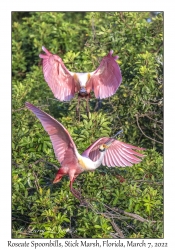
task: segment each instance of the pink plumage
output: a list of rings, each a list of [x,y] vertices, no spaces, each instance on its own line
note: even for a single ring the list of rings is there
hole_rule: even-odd
[[[105,166],[112,167],[117,166],[121,167],[132,166],[132,165],[140,162],[144,156],[143,154],[139,153],[134,150],[144,150],[144,148],[140,148],[117,140],[113,138],[105,137],[100,138],[91,145],[80,155],[77,150],[76,146],[69,133],[64,127],[61,123],[56,120],[50,115],[31,104],[27,102],[25,106],[35,114],[42,124],[45,130],[50,137],[56,157],[61,164],[61,168],[59,169],[53,182],[54,183],[59,182],[64,175],[69,175],[70,183],[70,190],[79,200],[80,194],[77,190],[73,189],[72,185],[76,177],[81,173],[85,171],[90,171],[94,170],[100,166],[101,164]]]
[[[116,166],[120,167],[131,166],[136,163],[140,163],[141,159],[136,157],[136,156],[143,157],[143,155],[131,149],[140,150],[144,150],[144,148],[140,148],[117,140],[111,139],[113,141],[111,145],[106,152],[104,157],[102,161],[102,165],[110,167],[114,167]],[[110,140],[110,138],[106,137],[102,137],[104,138],[100,138],[97,140],[82,153],[83,156],[89,157],[92,161],[96,161],[99,157],[99,146],[103,144],[104,144]]]
[[[52,91],[55,97],[61,101],[70,101],[73,97],[75,93],[76,85],[74,78],[72,76],[68,70],[65,66],[60,57],[56,55],[52,55],[44,46],[42,48],[46,54],[47,55],[40,54],[39,57],[43,59],[43,71],[45,79]]]
[[[78,73],[69,71],[65,66],[62,60],[59,56],[55,55],[50,52],[43,46],[42,49],[47,54],[40,54],[39,57],[43,59],[43,71],[44,77],[46,81],[51,89],[55,97],[61,101],[70,101],[73,97],[77,91],[80,97],[84,97],[89,96],[90,92],[94,90],[95,97],[101,99],[109,97],[115,94],[122,81],[122,77],[121,72],[119,66],[115,60],[119,57],[117,56],[112,56],[113,51],[111,50],[108,55],[103,58],[99,66],[96,70],[92,72],[82,73]]]
[[[113,51],[111,50],[108,55],[103,58],[98,68],[92,73],[91,77],[87,83],[86,88],[88,93],[92,90],[94,91],[95,95],[96,98],[100,98],[101,99],[109,97],[115,94],[122,81],[122,77],[121,72],[119,66],[115,60],[116,58],[117,60],[118,56],[112,56]]]

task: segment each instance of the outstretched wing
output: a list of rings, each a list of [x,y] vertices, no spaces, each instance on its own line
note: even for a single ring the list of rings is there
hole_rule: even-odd
[[[97,98],[103,99],[112,96],[116,92],[122,81],[122,77],[121,72],[119,66],[115,60],[119,57],[117,56],[112,56],[113,51],[111,50],[108,55],[103,58],[99,66],[93,73],[93,75],[91,72],[91,77],[86,86],[87,92],[89,93],[91,89],[94,90],[95,96]]]
[[[43,51],[47,54],[43,55],[45,54],[40,54],[39,57],[43,59],[43,71],[44,77],[46,81],[51,89],[55,97],[61,101],[68,101],[72,99],[74,97],[76,85],[74,78],[71,74],[70,72],[65,66],[61,58],[59,56],[51,54],[43,45],[42,47]]]
[[[67,158],[71,159],[73,162],[77,162],[77,150],[75,145],[69,133],[64,127],[63,125],[56,120],[51,116],[46,113],[33,105],[27,102],[25,103],[26,107],[32,111],[35,114],[42,124],[45,130],[49,135],[54,149],[55,155],[59,162],[61,163]]]
[[[132,166],[132,165],[140,162],[144,156],[144,155],[135,151],[136,150],[144,150],[144,148],[135,147],[135,146],[116,140],[113,139],[113,141],[110,147],[106,150],[105,155],[102,161],[102,165],[105,166],[112,167],[116,166],[123,167],[128,166]],[[107,137],[103,137],[94,142],[93,144],[84,151],[82,155],[88,157],[93,161],[95,161],[99,158],[100,154],[99,147],[103,144],[104,144],[111,139]]]

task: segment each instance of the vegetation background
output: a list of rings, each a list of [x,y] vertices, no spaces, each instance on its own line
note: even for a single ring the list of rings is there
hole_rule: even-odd
[[[12,238],[163,238],[163,233],[163,16],[161,12],[155,16],[148,12],[28,12],[12,12],[12,19]],[[89,206],[80,206],[79,201],[69,192],[69,181],[65,176],[59,184],[52,184],[56,171],[54,166],[59,164],[55,158],[50,139],[40,123],[33,114],[24,107],[26,101],[30,102],[50,114],[62,123],[69,131],[80,153],[99,137],[113,135],[121,128],[125,131],[121,141],[146,148],[144,161],[131,167],[110,169],[106,167],[101,167],[94,172],[80,174],[73,186],[80,190],[82,194],[89,202]],[[113,48],[114,54],[119,56],[118,62],[122,72],[123,81],[118,91],[114,96],[101,101],[101,107],[97,112],[95,108],[97,101],[92,93],[90,104],[91,115],[89,121],[86,115],[83,103],[81,109],[81,120],[76,119],[75,108],[77,101],[76,96],[70,103],[65,103],[55,100],[51,91],[44,79],[40,60],[38,56],[41,52],[42,45],[61,57],[69,70],[77,72],[85,72],[95,70],[103,57]],[[137,215],[134,219],[133,214]]]

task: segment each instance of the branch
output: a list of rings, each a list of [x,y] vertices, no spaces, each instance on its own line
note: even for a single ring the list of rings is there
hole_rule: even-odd
[[[113,228],[117,233],[120,239],[121,238],[125,238],[121,230],[116,224],[113,219],[114,218],[115,218],[112,213],[109,213],[108,211],[105,213],[97,211],[90,202],[89,202],[86,200],[88,199],[84,200],[80,203],[80,206],[84,206],[92,209],[93,212],[97,214],[101,215],[106,218],[108,219],[111,224]],[[106,204],[101,203],[104,205]],[[95,201],[97,201],[96,198]]]
[[[163,144],[163,143],[152,138],[146,135],[141,128],[138,121],[138,116],[136,113],[135,118],[136,116],[137,125],[140,130],[144,136],[151,140],[161,144]]]
[[[110,222],[114,229],[118,234],[120,238],[125,238],[124,235],[121,230],[116,224],[113,220],[111,221]]]

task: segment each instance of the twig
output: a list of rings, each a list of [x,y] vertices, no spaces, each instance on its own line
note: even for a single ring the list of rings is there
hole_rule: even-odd
[[[155,133],[157,137],[160,137],[158,138],[163,140],[163,137],[162,137],[155,132],[153,133]]]
[[[12,114],[14,112],[17,112],[21,110],[28,109],[25,107],[21,108],[15,110],[12,110]],[[49,106],[51,105],[41,105],[36,107],[40,108],[39,107]]]
[[[21,232],[19,233],[18,231],[14,231],[14,233],[18,233],[24,235],[37,236],[40,234],[36,234],[31,232]]]
[[[127,212],[123,210],[118,208],[115,208],[113,209],[120,213],[126,215],[135,219],[142,222],[150,222],[154,223],[157,221],[150,221],[146,219],[145,219],[142,217],[136,214]]]
[[[145,219],[142,217],[136,214],[127,212],[121,209],[116,207],[114,208],[112,208],[107,205],[103,203],[102,203],[105,207],[112,211],[116,214],[117,211],[119,214],[123,214],[138,220],[142,222],[150,222],[154,223],[157,221],[152,221]],[[107,213],[106,213],[95,211],[93,207],[88,201],[88,204],[86,200],[86,205],[90,207],[92,210],[98,214],[100,214],[106,217],[107,219],[107,217],[110,218],[114,218],[114,214],[108,213],[108,210]]]
[[[105,204],[104,204],[106,207],[112,211],[117,212],[121,214],[123,214],[134,218],[135,219],[136,219],[142,222],[150,222],[154,223],[157,221],[150,221],[146,219],[145,219],[142,217],[136,214],[127,212],[119,208],[115,207],[116,208],[111,208]]]
[[[47,100],[53,100],[58,102],[58,99],[54,98],[47,98]],[[49,106],[49,105],[48,104],[48,106]]]
[[[163,144],[163,143],[152,138],[146,135],[141,128],[138,121],[138,115],[137,114],[135,115],[136,119],[138,128],[139,128],[143,135],[151,140],[161,144]]]
[[[23,220],[18,218],[12,217],[13,222],[15,220],[17,220],[30,224],[30,222]]]
[[[33,173],[35,177],[35,184],[37,191],[39,190],[40,186],[36,175],[34,171],[33,172]]]
[[[163,185],[163,182],[157,182],[146,180],[133,180],[130,182],[146,182],[152,184],[159,185]]]
[[[47,164],[52,166],[57,170],[59,170],[59,166],[58,168],[55,164],[45,161]]]
[[[51,105],[46,105],[48,104],[44,105],[37,106],[38,108],[47,106],[47,107]]]
[[[140,115],[137,114],[138,117],[146,117],[150,119],[151,120],[156,121],[154,122],[163,124],[163,121],[160,120],[160,121],[154,119],[147,114],[138,114]]]
[[[59,170],[59,166],[58,168],[55,164],[45,161],[47,160],[40,159],[30,164],[29,166],[30,168],[32,164],[36,164],[40,162],[42,162],[47,163],[47,164],[52,166],[57,170]]]
[[[152,118],[146,114],[142,114],[144,115],[139,115],[139,117],[144,117],[145,116],[150,119],[156,122],[157,123],[161,123],[162,125],[163,121],[159,121]]]
[[[112,225],[114,229],[118,234],[120,238],[125,238],[124,235],[120,229],[112,219],[110,222]]]
[[[162,46],[163,46],[163,42],[161,42],[158,48],[155,52],[156,53],[158,53]]]
[[[14,110],[12,108],[12,114],[14,112],[18,112],[18,111],[26,109],[24,106],[23,108],[21,108]]]
[[[93,39],[95,42],[96,35],[94,21],[94,17],[92,17],[92,22],[91,20],[92,29]]]

